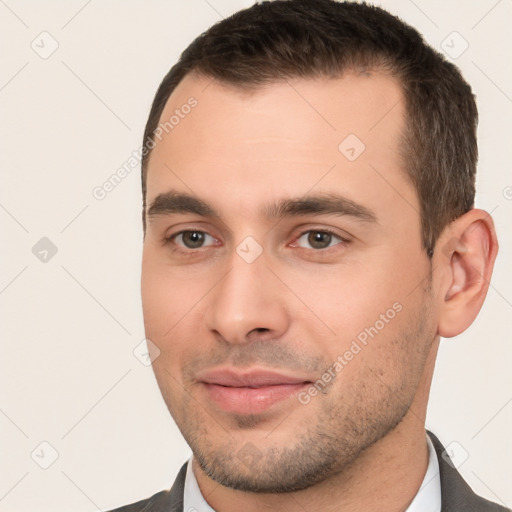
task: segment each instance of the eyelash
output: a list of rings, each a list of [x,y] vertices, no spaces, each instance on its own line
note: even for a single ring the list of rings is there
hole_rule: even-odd
[[[336,244],[323,249],[318,249],[310,248],[309,250],[320,253],[325,253],[337,245],[343,244],[347,245],[352,241],[331,230],[326,228],[320,229],[311,229],[301,232],[295,239],[296,242],[306,234],[313,232],[317,233],[328,234],[340,240],[341,241]],[[191,229],[186,229],[173,234],[163,239],[163,246],[173,244],[175,238],[182,234],[191,232],[194,233],[202,233],[211,237],[206,231]],[[177,252],[188,253],[195,252],[199,252],[206,247],[196,248],[198,249],[184,248],[178,245],[179,249],[173,249]],[[304,250],[306,248],[298,246]]]

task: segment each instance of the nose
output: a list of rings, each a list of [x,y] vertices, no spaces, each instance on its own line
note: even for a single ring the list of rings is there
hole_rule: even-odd
[[[281,337],[289,328],[289,312],[286,305],[287,296],[275,275],[268,268],[265,258],[261,256],[254,262],[248,263],[235,253],[230,261],[229,271],[209,295],[209,301],[206,313],[206,325],[209,330],[229,343],[234,344],[246,344],[256,340],[269,340]]]

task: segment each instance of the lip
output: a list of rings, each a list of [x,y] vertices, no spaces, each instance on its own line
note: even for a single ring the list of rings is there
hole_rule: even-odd
[[[210,384],[233,387],[261,387],[288,384],[294,384],[310,382],[307,378],[300,376],[296,376],[288,375],[270,370],[260,369],[253,369],[243,372],[228,368],[216,368],[218,369],[209,370],[198,374],[197,380]]]
[[[203,386],[209,398],[224,411],[241,414],[259,414],[277,403],[290,398],[306,386],[310,385],[311,381],[304,377],[283,374],[274,371],[259,369],[252,369],[248,371],[242,372],[227,368],[220,368],[200,373],[196,378]]]

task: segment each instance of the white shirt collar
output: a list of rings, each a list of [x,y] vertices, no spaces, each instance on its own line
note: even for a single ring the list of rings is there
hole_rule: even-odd
[[[439,469],[439,465],[435,449],[429,436],[426,435],[429,454],[429,462],[425,476],[418,492],[405,512],[441,512],[441,489]]]
[[[428,435],[426,435],[429,453],[429,461],[427,470],[425,476],[418,492],[405,512],[441,512],[441,490],[438,459],[433,445]],[[184,512],[216,512],[208,504],[203,497],[192,469],[192,456],[188,462],[185,480],[184,493]]]
[[[184,489],[183,512],[215,512],[215,509],[211,508],[204,498],[200,490],[192,468],[192,456],[188,461]]]

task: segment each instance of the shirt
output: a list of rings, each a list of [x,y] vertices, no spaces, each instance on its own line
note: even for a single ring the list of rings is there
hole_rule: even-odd
[[[426,435],[429,454],[429,461],[426,473],[421,486],[406,512],[441,512],[441,490],[438,459],[433,445],[428,435]],[[216,512],[205,500],[200,490],[192,468],[192,456],[188,461],[184,489],[184,512]]]

